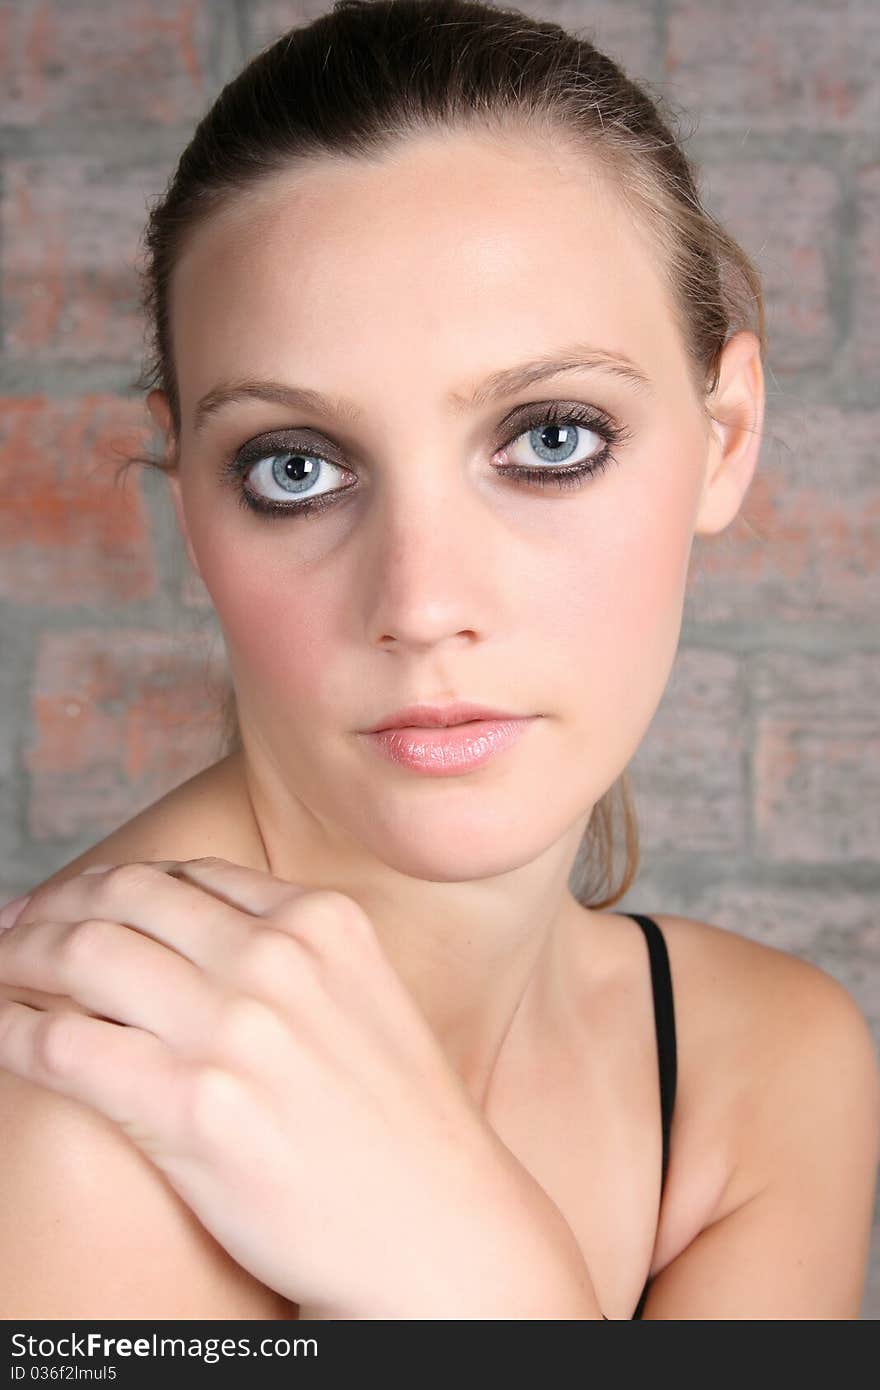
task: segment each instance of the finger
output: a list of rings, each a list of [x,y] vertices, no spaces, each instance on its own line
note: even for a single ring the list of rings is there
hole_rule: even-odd
[[[330,937],[331,929],[338,940],[336,923],[344,923],[342,930],[350,936],[355,920],[360,931],[369,919],[354,899],[340,891],[332,889],[308,889],[273,876],[265,872],[218,859],[205,858],[180,863],[178,872],[213,893],[239,905],[253,915],[267,919],[270,926],[290,940],[310,949],[323,946]],[[299,912],[298,905],[304,905],[307,899],[310,908],[304,915]],[[320,913],[316,910],[320,899]]]
[[[3,1001],[0,1005],[0,1066],[24,1079],[84,1102],[117,1123],[143,1148],[178,1148],[185,1132],[186,1070],[154,1035],[71,1012],[46,1014],[22,1004]]]
[[[256,869],[217,857],[206,856],[186,861],[138,861],[163,870],[170,876],[196,883],[214,896],[232,906],[256,916],[267,915],[283,904],[301,895],[306,891],[302,885],[282,879],[266,871]],[[81,872],[89,874],[106,871],[110,866],[91,866]]]
[[[91,875],[84,873],[37,891],[12,928],[0,935],[0,941],[32,922],[73,923],[98,918],[133,928],[181,954],[199,967],[226,972],[228,962],[237,956],[252,929],[244,913],[180,875],[181,865],[175,864],[173,874],[158,868],[158,861],[125,863]]]
[[[66,996],[78,1007],[106,1020],[150,1030],[174,1050],[189,1053],[213,1033],[222,997],[210,977],[181,954],[120,923],[91,918],[78,923],[34,922],[19,924],[0,936],[0,978],[5,985],[40,992],[60,1006]],[[40,1007],[40,998],[21,1001]]]
[[[89,1012],[68,996],[51,994],[21,985],[7,985],[0,978],[0,1002],[7,1000],[26,1004],[44,1011],[49,1011],[68,1008],[84,1012]]]
[[[306,892],[302,885],[279,878],[266,871],[259,870],[217,857],[204,857],[180,862],[175,865],[175,874],[195,883],[231,905],[256,916],[267,916],[285,903],[301,896]]]
[[[182,861],[172,861],[168,860],[160,861],[148,860],[150,861],[136,861],[150,864],[165,871],[169,871],[177,867]],[[89,875],[101,872],[105,872],[114,867],[119,867],[115,865],[101,864],[97,865],[91,865],[81,871],[84,875]]]
[[[77,921],[93,915],[119,921],[153,935],[205,967],[212,961],[233,960],[244,943],[245,926],[237,913],[244,912],[254,916],[269,916],[282,904],[305,893],[302,887],[264,872],[211,857],[187,861],[144,861],[117,865],[105,870],[98,866],[35,892],[15,924],[36,920]],[[168,908],[172,903],[185,917],[186,931],[169,920],[162,931],[152,911],[148,922],[141,907],[148,898],[150,906]]]

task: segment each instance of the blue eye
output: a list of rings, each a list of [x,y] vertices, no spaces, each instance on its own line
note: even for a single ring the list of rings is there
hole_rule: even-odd
[[[270,484],[290,496],[290,502],[274,502],[265,506],[252,500],[251,490],[241,490],[249,505],[258,510],[309,510],[325,504],[318,500],[325,496],[336,496],[341,489],[328,494],[328,487],[333,483],[333,474],[347,471],[316,454],[312,455],[297,451],[288,450],[264,455],[248,468],[248,476],[263,486]]]
[[[496,472],[520,485],[565,488],[578,487],[589,477],[605,470],[615,459],[612,448],[630,437],[629,431],[615,424],[604,412],[576,403],[532,403],[514,412],[507,425],[518,424],[518,429],[494,453],[506,458],[512,447],[522,439],[538,461],[538,467],[518,462],[497,464]],[[291,431],[250,442],[221,467],[222,478],[232,483],[239,503],[247,510],[270,516],[314,514],[334,504],[355,487],[357,482],[333,487],[334,477],[352,472],[319,453],[308,452],[291,439]],[[585,430],[604,441],[602,447],[571,463],[572,456],[583,448]],[[274,499],[243,485],[245,478],[256,480],[260,485],[277,489]]]

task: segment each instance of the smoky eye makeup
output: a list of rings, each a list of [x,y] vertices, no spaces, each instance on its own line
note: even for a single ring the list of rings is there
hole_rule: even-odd
[[[344,502],[348,494],[358,490],[356,473],[340,460],[344,452],[320,432],[309,428],[285,428],[257,436],[220,460],[220,484],[231,489],[238,504],[250,513],[272,518],[309,516]],[[510,412],[494,430],[493,458],[507,457],[513,445],[524,439],[523,450],[533,449],[538,456],[534,461],[494,464],[495,472],[515,486],[538,490],[578,488],[617,461],[613,450],[630,439],[632,432],[601,408],[580,402],[553,400],[524,403]],[[592,434],[602,445],[572,464],[567,461],[580,436]],[[273,496],[260,491],[261,485],[277,490]]]

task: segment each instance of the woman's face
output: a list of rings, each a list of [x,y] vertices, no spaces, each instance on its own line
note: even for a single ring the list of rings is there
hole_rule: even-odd
[[[173,350],[181,395],[180,467],[170,480],[180,525],[220,618],[236,686],[246,751],[260,774],[285,787],[334,841],[356,844],[402,872],[439,881],[489,876],[534,859],[578,826],[630,761],[659,703],[676,653],[692,536],[700,527],[712,435],[701,413],[655,258],[602,182],[580,163],[522,140],[509,144],[459,135],[415,141],[381,164],[329,163],[274,179],[199,229],[174,273]],[[402,705],[457,698],[541,716],[515,745],[477,771],[453,777],[428,777],[380,758],[359,734]],[[243,397],[195,420],[201,398],[245,377],[344,398],[344,408]],[[580,359],[575,369],[469,401],[494,374],[543,356]],[[553,484],[551,470],[605,456],[604,425],[619,436],[605,469],[567,489]],[[647,384],[588,359],[588,350],[630,359]],[[547,472],[546,487],[502,476],[505,462]],[[593,418],[555,430],[541,415],[549,406]],[[251,472],[224,481],[223,469],[247,444]],[[242,504],[242,491],[290,510],[264,516]],[[333,505],[301,514],[295,501],[318,495]],[[155,392],[150,407],[164,428],[165,402]],[[290,454],[312,465],[292,475]]]

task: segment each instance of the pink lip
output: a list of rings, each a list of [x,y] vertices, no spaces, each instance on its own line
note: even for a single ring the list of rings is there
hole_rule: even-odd
[[[395,727],[367,733],[362,735],[380,754],[405,767],[431,776],[453,776],[477,769],[485,765],[497,754],[515,742],[536,719],[530,716],[500,719],[480,720],[443,727]]]
[[[467,701],[459,701],[442,705],[420,704],[410,705],[384,717],[364,732],[375,733],[389,728],[412,727],[425,728],[444,727],[478,720],[505,721],[521,717],[519,713],[492,708]]]

